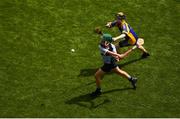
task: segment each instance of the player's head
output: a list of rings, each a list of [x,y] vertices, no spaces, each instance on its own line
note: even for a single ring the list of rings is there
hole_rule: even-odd
[[[112,38],[111,34],[106,34],[106,33],[102,35],[102,40],[105,41],[106,41],[110,43],[113,41]]]
[[[126,18],[125,14],[122,12],[120,12],[115,15],[115,16],[117,20],[125,20]]]
[[[109,34],[104,34],[102,35],[102,39],[101,43],[106,47],[111,43],[112,43],[113,39],[112,41],[112,36]]]

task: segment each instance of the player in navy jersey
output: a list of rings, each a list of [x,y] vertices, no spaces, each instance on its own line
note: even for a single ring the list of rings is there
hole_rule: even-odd
[[[119,39],[124,39],[126,40],[121,40],[119,43],[119,47],[116,48],[128,46],[132,46],[136,45],[137,39],[138,41],[138,37],[137,35],[132,28],[126,21],[125,19],[127,18],[125,17],[124,13],[120,12],[117,14],[116,15],[116,20],[112,22],[109,22],[105,25],[109,28],[116,27],[114,26],[118,27],[118,28],[120,32],[122,34],[117,37],[115,37],[114,36],[113,41],[115,41]],[[146,57],[150,56],[146,49],[142,46],[139,46],[141,47],[137,47],[143,52],[142,58],[146,58]]]

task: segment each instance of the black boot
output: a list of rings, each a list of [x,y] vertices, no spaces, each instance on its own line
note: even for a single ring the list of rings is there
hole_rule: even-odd
[[[137,78],[133,77],[128,81],[130,81],[133,87],[133,89],[136,89]]]
[[[98,88],[93,92],[92,91],[91,96],[95,96],[93,97],[101,95],[102,93],[100,88]]]
[[[150,56],[150,54],[145,52],[144,52],[141,57],[144,58],[148,58],[146,57]]]

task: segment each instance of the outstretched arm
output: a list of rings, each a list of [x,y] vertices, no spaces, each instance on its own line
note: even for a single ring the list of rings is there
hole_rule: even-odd
[[[119,39],[125,38],[126,36],[124,33],[116,37],[111,38],[114,40],[112,41],[115,41]]]
[[[119,55],[121,56],[118,58],[122,59],[127,56],[128,56],[129,53],[133,51],[133,50],[137,48],[136,44],[135,46],[134,46],[130,49],[124,53]]]
[[[116,58],[119,57],[117,58],[122,59],[127,56],[128,56],[129,53],[133,51],[133,50],[137,48],[137,46],[133,46],[133,47],[124,53],[123,54],[119,54],[111,51],[107,51],[106,53]]]
[[[116,53],[117,52],[107,51],[106,53],[114,57],[120,57],[120,54]]]
[[[108,22],[105,26],[109,28],[114,27],[117,23],[117,21],[112,21],[114,22]]]

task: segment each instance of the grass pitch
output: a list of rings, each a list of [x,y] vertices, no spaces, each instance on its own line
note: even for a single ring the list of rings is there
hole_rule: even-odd
[[[180,2],[176,0],[105,0],[107,1],[100,0],[1,0],[0,3],[0,92],[0,117],[180,117],[180,67],[180,61],[179,20]],[[110,33],[114,36],[118,35],[118,30],[114,28],[110,30],[103,27],[106,22],[114,19],[114,14],[122,10],[127,16],[128,23],[132,26],[139,36],[145,38],[145,48],[150,52],[151,56],[147,59],[140,60],[141,53],[138,50],[132,53],[125,59],[119,63],[122,69],[128,72],[132,75],[138,77],[138,87],[136,91],[130,89],[131,86],[128,81],[114,74],[106,75],[103,80],[102,87],[104,94],[97,98],[90,98],[88,94],[95,90],[95,84],[94,73],[102,64],[101,57],[98,50],[99,36],[93,33],[93,29],[97,26],[101,26],[104,31]],[[73,54],[71,51],[72,48],[76,50]]]

